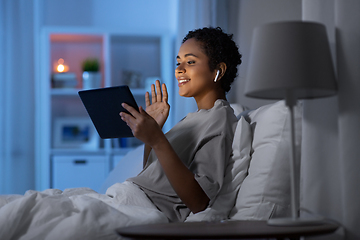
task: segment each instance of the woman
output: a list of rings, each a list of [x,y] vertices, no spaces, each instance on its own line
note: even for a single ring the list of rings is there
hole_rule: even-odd
[[[172,221],[184,221],[190,212],[196,213],[205,209],[210,205],[221,188],[226,164],[231,154],[231,148],[236,119],[226,99],[226,92],[230,90],[230,84],[234,81],[237,71],[237,65],[241,63],[241,57],[231,35],[227,35],[219,28],[203,28],[188,33],[181,46],[177,58],[177,66],[175,73],[179,88],[179,95],[186,97],[193,97],[197,104],[198,112],[190,114],[165,135],[161,130],[169,114],[168,96],[165,84],[160,89],[160,82],[156,81],[156,90],[152,84],[152,105],[147,92],[146,97],[146,112],[140,107],[138,112],[127,104],[122,105],[132,114],[120,113],[121,118],[129,125],[133,132],[134,136],[145,143],[144,160],[144,170],[136,177],[128,179],[143,190],[157,207]]]
[[[226,99],[226,94],[237,73],[237,67],[241,62],[241,56],[230,35],[224,34],[220,28],[204,28],[190,32],[184,39],[177,57],[177,67],[175,73],[179,88],[179,95],[186,97],[193,97],[196,101],[199,111],[189,114],[165,135],[161,129],[169,114],[168,96],[166,86],[158,81],[152,87],[151,103],[147,92],[146,97],[146,112],[140,107],[139,112],[124,103],[124,107],[132,114],[120,113],[121,117],[130,127],[135,137],[145,142],[144,159],[144,170],[137,176],[129,179],[123,183],[117,183],[110,187],[104,195],[87,188],[67,189],[63,191],[55,189],[48,189],[42,192],[29,191],[23,196],[8,196],[0,197],[0,239],[119,239],[115,232],[116,228],[133,225],[175,221],[184,221],[191,212],[196,213],[205,209],[212,204],[223,183],[224,171],[231,154],[232,140],[237,120]]]

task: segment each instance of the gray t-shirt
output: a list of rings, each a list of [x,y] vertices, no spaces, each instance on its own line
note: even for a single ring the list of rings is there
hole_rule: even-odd
[[[195,174],[195,178],[210,200],[209,207],[218,193],[223,183],[225,167],[232,153],[232,142],[237,121],[232,109],[227,101],[221,100],[217,100],[212,108],[208,110],[203,109],[193,113],[189,113],[186,117],[172,128],[166,135],[167,138],[182,162]],[[167,178],[154,152],[151,150],[146,166],[138,176],[128,179],[139,186],[148,196],[157,207],[173,222],[184,221],[189,214],[190,211],[177,195]]]

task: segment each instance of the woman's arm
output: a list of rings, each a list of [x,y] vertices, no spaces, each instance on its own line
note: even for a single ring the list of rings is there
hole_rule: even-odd
[[[150,154],[152,148],[148,145],[146,144],[144,144],[143,160],[143,168],[145,168],[147,161],[148,158]]]
[[[123,103],[123,107],[128,110],[131,114],[120,113],[121,118],[129,125],[135,137],[142,141],[153,149],[169,181],[177,194],[186,206],[194,213],[204,210],[207,206],[209,202],[209,199],[196,180],[194,175],[182,162],[175,152],[163,133],[159,124],[140,107],[138,112],[130,106]]]
[[[195,179],[194,174],[185,166],[177,155],[168,141],[165,136],[161,136],[152,146],[152,147],[169,181],[177,194],[181,199],[186,206],[194,213],[196,213],[205,210],[208,205],[210,199],[208,197]]]

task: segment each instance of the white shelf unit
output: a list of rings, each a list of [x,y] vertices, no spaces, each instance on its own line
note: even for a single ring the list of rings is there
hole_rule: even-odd
[[[40,62],[35,64],[38,78],[36,88],[36,167],[36,190],[42,190],[58,186],[67,187],[78,187],[77,179],[91,176],[88,171],[94,171],[95,175],[100,163],[107,174],[112,169],[114,158],[118,159],[139,143],[134,139],[125,140],[128,146],[124,146],[115,140],[106,139],[106,140],[99,139],[98,147],[92,148],[85,148],[73,147],[59,148],[54,146],[54,123],[56,118],[72,118],[76,117],[89,118],[78,96],[78,91],[82,89],[81,77],[82,73],[81,66],[82,61],[88,57],[97,57],[100,61],[102,80],[101,88],[120,85],[129,85],[139,105],[145,107],[144,96],[149,86],[144,80],[148,78],[159,77],[162,82],[166,83],[171,97],[174,79],[174,68],[173,41],[171,35],[152,33],[136,33],[88,28],[45,28],[41,30],[40,43]],[[52,88],[51,77],[54,71],[54,65],[59,58],[63,58],[65,64],[69,66],[69,72],[75,73],[78,83],[76,88]],[[171,112],[169,118],[163,130],[167,131],[173,126]],[[135,84],[129,80],[129,73],[141,80]],[[62,178],[74,179],[63,184]],[[74,175],[78,171],[79,177],[65,175],[70,173]],[[82,165],[87,172],[73,170],[80,169]],[[74,161],[81,164],[72,167]],[[173,99],[170,98],[168,103],[172,104]]]

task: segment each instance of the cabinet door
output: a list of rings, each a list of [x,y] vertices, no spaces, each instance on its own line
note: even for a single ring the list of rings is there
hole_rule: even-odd
[[[98,192],[107,175],[107,162],[105,156],[53,156],[52,161],[52,188],[56,188],[62,190],[67,188],[88,187]]]

